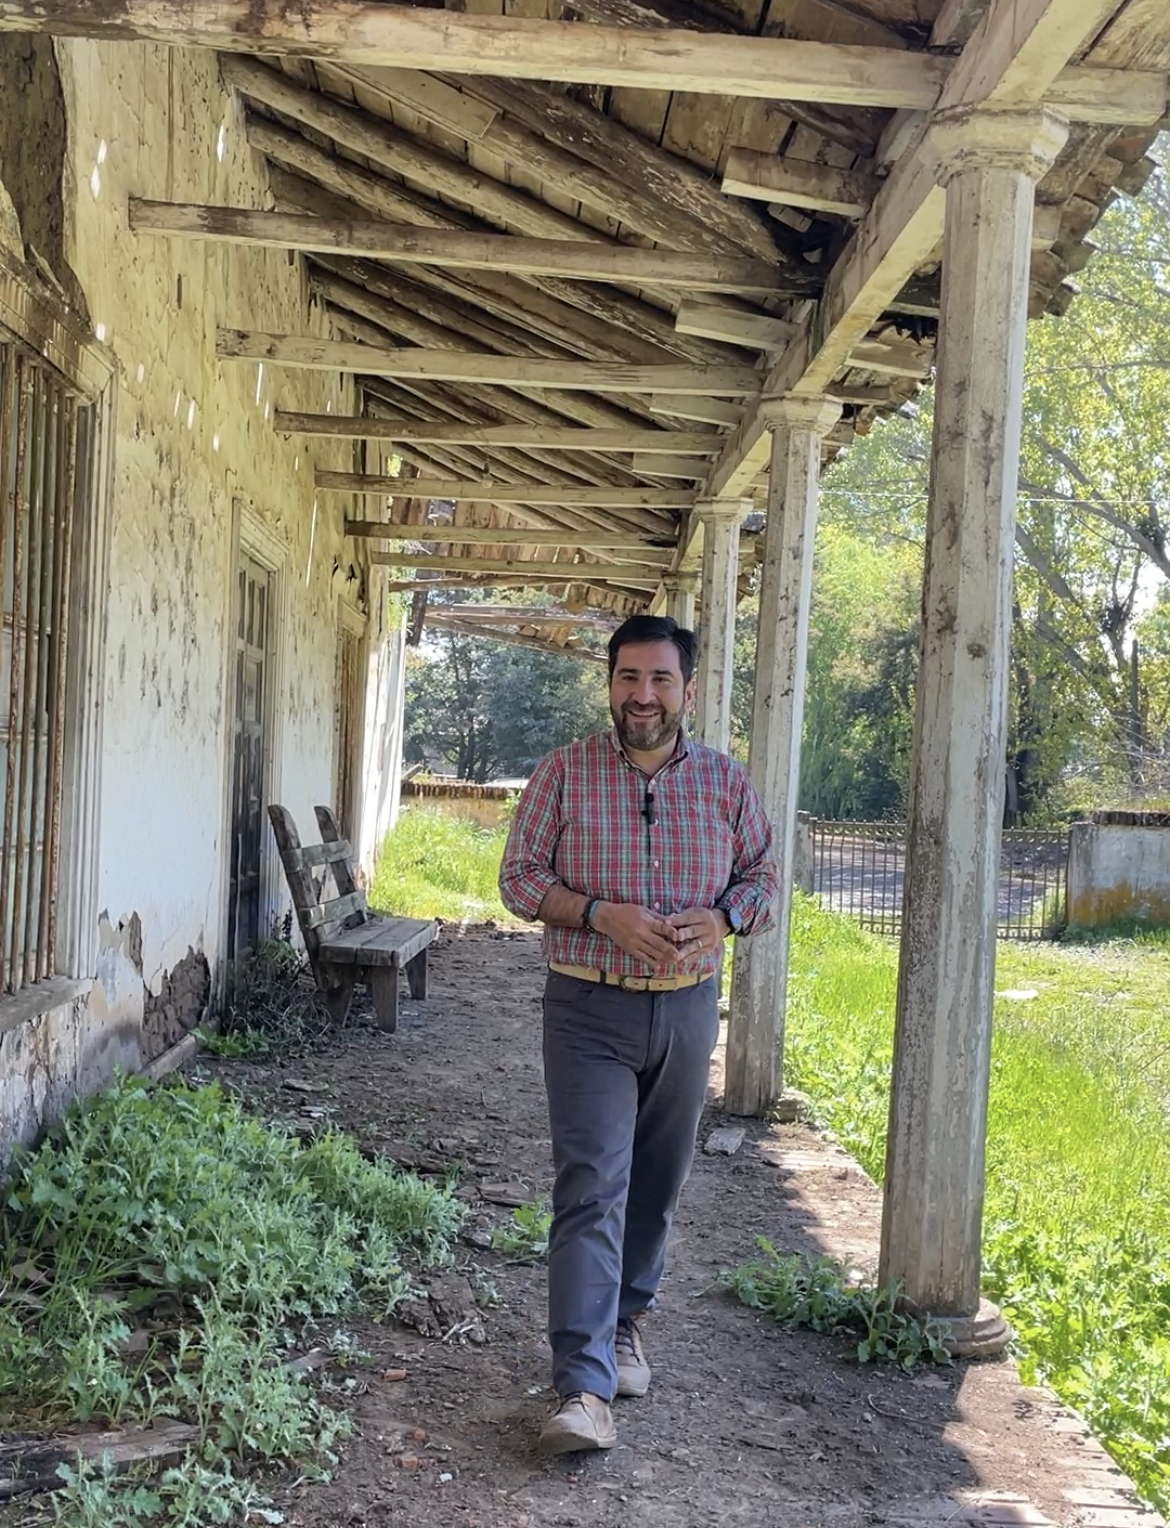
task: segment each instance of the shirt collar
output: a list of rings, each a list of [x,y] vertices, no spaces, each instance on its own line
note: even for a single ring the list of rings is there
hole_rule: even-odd
[[[688,757],[691,750],[691,745],[685,729],[680,727],[674,752],[662,768],[670,768]],[[611,727],[608,735],[609,743],[620,758],[632,767],[638,768],[625,752],[615,727]]]

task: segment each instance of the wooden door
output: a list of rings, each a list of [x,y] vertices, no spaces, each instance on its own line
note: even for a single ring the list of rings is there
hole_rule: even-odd
[[[364,643],[358,635],[342,626],[339,630],[337,694],[335,793],[334,807],[342,835],[353,842],[357,823],[364,707]]]
[[[237,604],[235,698],[232,750],[231,845],[227,958],[232,959],[255,948],[261,936],[262,884],[267,758],[266,724],[269,634],[271,615],[271,574],[242,552],[237,571]]]

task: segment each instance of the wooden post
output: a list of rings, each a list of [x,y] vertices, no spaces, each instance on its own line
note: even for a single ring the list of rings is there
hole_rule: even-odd
[[[699,741],[725,752],[729,745],[738,564],[739,525],[754,506],[749,498],[729,498],[696,502],[693,513],[703,525],[703,542],[700,603],[701,631],[695,710],[695,731]]]
[[[1012,560],[1034,186],[1066,141],[1067,124],[1047,112],[978,114],[966,108],[940,114],[932,130],[946,202],[942,305],[914,748],[912,764],[894,1064],[880,1267],[881,1281],[899,1282],[909,1306],[949,1320],[951,1348],[958,1353],[998,1352],[1009,1334],[997,1310],[980,1301],[980,1253],[1009,657]]]
[[[761,408],[773,436],[760,601],[749,767],[772,823],[780,882],[771,929],[735,946],[732,1002],[728,1032],[725,1101],[729,1113],[763,1116],[779,1096],[783,1075],[783,1043],[800,759],[815,530],[818,509],[821,441],[840,416],[841,407],[822,398],[790,396],[766,400]]]
[[[678,626],[693,630],[695,619],[697,572],[690,570],[681,570],[666,576],[663,582],[666,590],[666,614],[677,622]]]

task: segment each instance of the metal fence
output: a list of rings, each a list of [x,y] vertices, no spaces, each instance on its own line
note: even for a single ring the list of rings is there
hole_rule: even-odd
[[[807,818],[806,882],[827,908],[855,917],[865,927],[882,934],[898,935],[901,925],[906,833],[905,824],[894,822],[846,822]],[[1001,938],[1036,940],[1054,937],[1065,923],[1068,834],[1062,830],[1007,829],[1003,831],[999,878],[997,934]]]

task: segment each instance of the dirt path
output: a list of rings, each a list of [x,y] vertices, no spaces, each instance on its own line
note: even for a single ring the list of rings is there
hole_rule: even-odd
[[[739,1524],[773,1528],[861,1528],[870,1525],[1015,1524],[1126,1528],[1159,1520],[1133,1511],[1107,1458],[1045,1394],[1023,1390],[1007,1361],[908,1376],[845,1362],[841,1342],[785,1332],[712,1288],[718,1272],[752,1256],[760,1234],[785,1251],[828,1251],[867,1268],[877,1259],[879,1192],[848,1157],[805,1127],[752,1127],[737,1156],[700,1156],[681,1209],[660,1311],[646,1323],[654,1386],[645,1400],[618,1402],[619,1445],[608,1454],[543,1463],[532,1449],[548,1401],[543,1268],[515,1265],[476,1244],[511,1213],[484,1196],[547,1197],[550,1185],[548,1136],[539,1066],[541,962],[536,936],[448,930],[432,956],[432,997],[406,1004],[397,1036],[356,1029],[328,1054],[283,1067],[236,1062],[202,1065],[276,1116],[301,1122],[328,1117],[378,1149],[428,1170],[456,1172],[473,1211],[459,1272],[436,1290],[447,1340],[365,1321],[351,1327],[373,1361],[360,1375],[352,1406],[357,1429],[332,1483],[281,1492],[287,1524],[311,1528],[543,1528],[547,1525],[684,1528]],[[468,1294],[469,1284],[479,1292],[483,1342]],[[700,1138],[722,1120],[714,1103]]]

